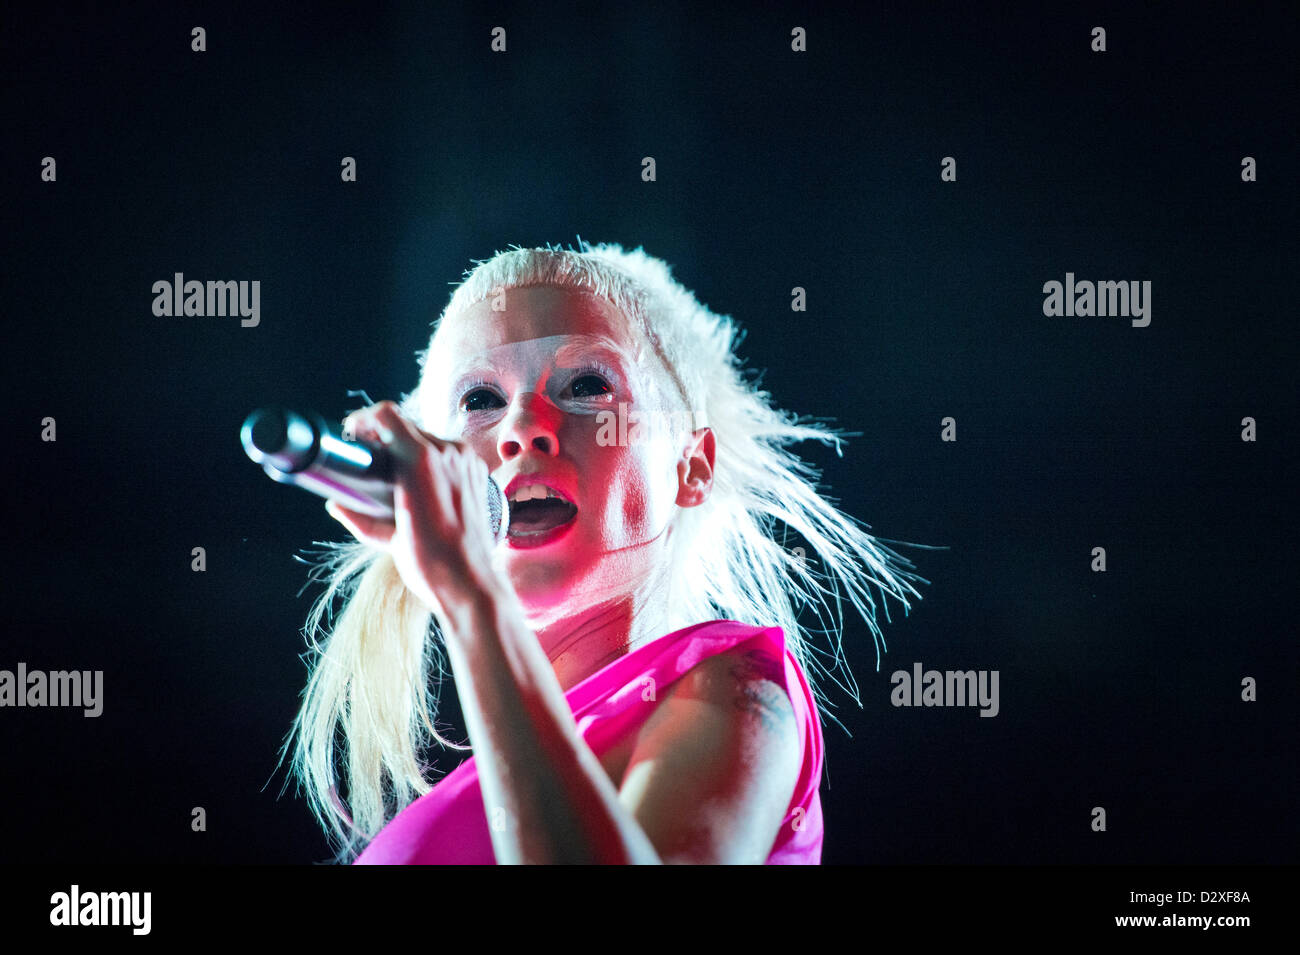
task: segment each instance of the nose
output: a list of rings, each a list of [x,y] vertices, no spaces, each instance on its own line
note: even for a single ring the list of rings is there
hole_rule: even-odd
[[[559,410],[550,405],[543,396],[534,392],[523,392],[518,394],[501,426],[498,436],[498,452],[502,461],[509,461],[529,448],[548,456],[558,456],[558,420]]]

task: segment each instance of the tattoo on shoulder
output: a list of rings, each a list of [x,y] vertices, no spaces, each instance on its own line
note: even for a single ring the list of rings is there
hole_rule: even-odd
[[[752,714],[761,720],[765,729],[770,732],[784,732],[794,728],[794,712],[781,686],[784,681],[784,664],[768,651],[756,649],[747,652],[741,657],[734,659],[729,672],[737,682],[737,693],[733,700],[736,710]]]

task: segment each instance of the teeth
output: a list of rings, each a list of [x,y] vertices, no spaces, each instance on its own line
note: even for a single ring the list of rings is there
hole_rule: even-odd
[[[509,499],[512,504],[533,499],[560,498],[560,496],[542,484],[520,485],[512,494]]]

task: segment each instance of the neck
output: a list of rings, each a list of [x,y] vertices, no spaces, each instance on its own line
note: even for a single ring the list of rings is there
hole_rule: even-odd
[[[687,625],[667,611],[670,603],[666,578],[660,577],[631,592],[614,596],[533,630],[565,693],[595,673],[650,642]]]
[[[654,640],[687,625],[673,599],[669,555],[660,555],[661,559],[647,562],[655,569],[643,575],[625,574],[623,578],[639,577],[637,582],[619,592],[592,592],[574,601],[584,608],[550,620],[536,620],[532,625],[539,642],[565,692],[618,659]],[[669,528],[662,533],[664,542],[668,540]]]
[[[585,679],[627,654],[670,631],[665,602],[655,588],[649,596],[645,593],[621,596],[598,604],[538,629],[535,633],[565,692]]]

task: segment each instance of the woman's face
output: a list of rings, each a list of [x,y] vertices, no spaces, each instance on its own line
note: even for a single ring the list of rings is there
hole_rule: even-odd
[[[635,421],[658,423],[681,403],[660,360],[643,345],[643,338],[616,306],[592,293],[542,286],[512,289],[444,318],[426,359],[421,412],[434,434],[462,442],[482,457],[511,502],[511,531],[502,546],[506,570],[531,619],[539,625],[624,595],[664,567],[669,525],[679,504],[695,500],[684,488],[690,468],[680,465],[691,436],[667,427],[632,427]]]

